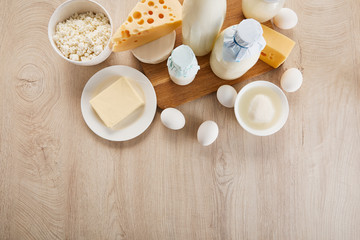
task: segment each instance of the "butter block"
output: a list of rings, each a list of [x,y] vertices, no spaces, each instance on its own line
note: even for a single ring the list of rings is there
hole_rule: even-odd
[[[290,54],[292,50],[295,45],[295,42],[289,38],[278,32],[266,26],[262,25],[263,31],[263,37],[264,37],[266,41],[266,45],[262,52],[261,51],[260,59],[269,65],[275,68],[278,68],[287,58]]]
[[[112,50],[115,52],[130,50],[160,38],[170,33],[182,24],[182,7],[178,0],[141,0],[129,14],[126,21],[124,22],[112,37],[111,42]]]
[[[132,113],[139,108],[144,105],[144,101],[139,95],[126,77],[122,77],[112,84],[89,101],[91,105],[98,115],[102,120],[106,126],[111,128],[127,117]]]

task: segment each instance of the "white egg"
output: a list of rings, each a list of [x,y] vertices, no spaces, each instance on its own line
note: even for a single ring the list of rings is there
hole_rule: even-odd
[[[286,8],[282,8],[279,12],[273,19],[274,24],[279,28],[284,30],[293,28],[297,25],[298,21],[298,19],[297,15],[292,9]]]
[[[221,104],[226,107],[229,108],[233,108],[235,103],[236,95],[237,97],[237,92],[234,87],[233,87],[229,85],[224,85],[220,87],[219,87],[217,91],[217,98],[220,103]]]
[[[163,110],[161,114],[161,121],[165,127],[166,127],[173,130],[177,130],[182,129],[185,125],[185,118],[183,114],[178,110],[174,108],[168,108],[164,110]]]
[[[199,143],[204,146],[207,146],[211,144],[217,139],[219,131],[218,125],[213,121],[204,121],[200,126],[197,133],[197,138]]]
[[[301,86],[303,81],[303,77],[301,71],[296,68],[291,68],[284,72],[284,73],[281,78],[281,87],[287,92],[294,92],[298,90]]]

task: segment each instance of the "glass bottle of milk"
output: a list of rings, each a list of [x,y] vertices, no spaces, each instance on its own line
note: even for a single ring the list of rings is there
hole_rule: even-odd
[[[285,0],[242,0],[242,9],[243,13],[246,18],[252,18],[262,23],[267,21],[273,18],[280,10],[283,6],[285,2]]]
[[[224,30],[217,39],[210,58],[210,65],[213,72],[220,78],[226,80],[231,80],[239,78],[249,70],[258,60],[263,49],[265,48],[266,42],[263,36],[263,31],[260,23],[253,19],[245,19],[237,25],[234,25]]]
[[[194,52],[196,56],[203,56],[211,52],[212,49],[217,36],[218,35],[223,24],[226,12],[226,0],[185,0],[183,4],[182,16],[183,20],[182,23],[182,28],[183,44],[190,46]]]

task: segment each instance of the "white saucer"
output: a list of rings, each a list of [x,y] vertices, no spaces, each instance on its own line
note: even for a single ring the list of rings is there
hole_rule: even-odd
[[[155,91],[149,79],[141,72],[133,68],[126,66],[117,65],[108,67],[101,70],[92,76],[84,87],[81,98],[81,109],[83,117],[87,125],[94,133],[103,138],[112,141],[124,141],[132,139],[138,136],[146,130],[153,120],[156,112],[157,102]],[[136,89],[145,101],[145,106],[138,110],[122,121],[112,129],[105,126],[94,110],[92,108],[89,101],[100,92],[122,76],[128,77],[132,82]]]

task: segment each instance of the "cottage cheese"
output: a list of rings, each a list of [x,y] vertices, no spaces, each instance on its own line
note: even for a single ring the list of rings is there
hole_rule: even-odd
[[[57,24],[55,34],[53,39],[59,49],[66,58],[75,61],[87,61],[91,60],[100,54],[105,48],[111,36],[111,28],[109,20],[103,13],[86,12],[80,14],[76,13],[64,21]]]

